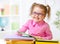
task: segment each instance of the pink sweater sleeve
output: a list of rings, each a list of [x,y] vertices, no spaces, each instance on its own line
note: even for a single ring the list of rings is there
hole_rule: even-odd
[[[45,39],[43,40],[51,40],[52,38],[52,33],[48,24],[45,29],[45,32],[46,36],[41,38]]]
[[[22,26],[23,27],[18,30],[20,32],[25,32],[28,28],[29,30],[29,23],[30,21],[27,22]],[[19,34],[17,31],[17,35],[21,35],[20,36],[23,34]]]

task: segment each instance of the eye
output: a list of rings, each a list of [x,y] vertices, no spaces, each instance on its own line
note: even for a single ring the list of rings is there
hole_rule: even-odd
[[[44,14],[36,12],[33,12],[34,15],[44,15]]]

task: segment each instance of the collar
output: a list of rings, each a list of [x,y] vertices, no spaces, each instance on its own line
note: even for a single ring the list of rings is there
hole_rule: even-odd
[[[37,25],[35,24],[41,25],[45,23],[45,21],[44,20],[37,22],[33,21],[33,25]]]

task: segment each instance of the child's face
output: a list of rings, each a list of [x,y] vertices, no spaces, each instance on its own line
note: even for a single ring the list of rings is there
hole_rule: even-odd
[[[44,16],[45,14],[44,10],[40,8],[37,6],[35,6],[32,12],[32,15],[31,15],[34,21],[38,22],[44,19],[46,17]]]

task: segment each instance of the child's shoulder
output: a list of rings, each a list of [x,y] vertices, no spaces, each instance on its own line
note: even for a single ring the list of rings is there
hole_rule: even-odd
[[[29,21],[28,19],[26,23],[30,24],[30,22],[31,24],[33,20],[31,19],[29,19]]]
[[[34,20],[30,19],[29,18],[28,22],[32,22]]]
[[[48,23],[44,21],[45,23],[44,22],[45,26],[49,26],[49,24]]]

